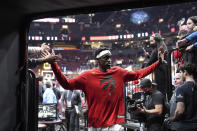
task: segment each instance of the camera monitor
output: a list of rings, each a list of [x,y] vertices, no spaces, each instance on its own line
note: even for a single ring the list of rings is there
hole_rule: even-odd
[[[39,104],[38,107],[38,119],[41,120],[53,120],[57,118],[57,104]]]

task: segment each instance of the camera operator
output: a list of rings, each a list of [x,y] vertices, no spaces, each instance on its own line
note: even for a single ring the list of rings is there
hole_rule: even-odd
[[[164,108],[164,97],[162,93],[156,89],[156,83],[152,83],[150,79],[143,79],[142,81],[141,79],[140,85],[146,96],[145,103],[143,107],[141,108],[138,107],[138,110],[134,112],[141,112],[146,114],[146,123],[147,131],[160,131],[161,129],[164,117],[163,106]]]
[[[127,101],[127,108],[128,114],[129,112],[131,116],[129,117],[132,119],[136,121],[137,121],[142,124],[143,123],[146,121],[146,117],[144,113],[141,112],[133,114],[135,113],[132,113],[138,109],[138,107],[142,107],[143,109],[144,101],[145,101],[144,94],[143,90],[140,87],[138,83],[135,88],[133,90],[133,94],[132,96],[128,95],[126,99]]]

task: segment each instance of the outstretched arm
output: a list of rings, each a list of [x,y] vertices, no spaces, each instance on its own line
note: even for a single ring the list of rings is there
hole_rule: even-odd
[[[193,44],[188,46],[185,50],[186,51],[190,51],[195,47],[196,49],[197,45],[197,42]]]
[[[56,61],[58,61],[62,58],[56,55],[55,54],[53,50],[52,51],[51,55],[48,51],[42,53],[42,55],[45,59],[45,57],[49,59],[50,60],[49,62],[51,65],[53,71],[58,81],[63,88],[70,90],[78,89],[82,89],[82,86],[83,88],[85,82],[84,81],[84,75],[81,75],[75,78],[71,79],[66,78],[66,77],[62,72],[60,68],[57,64]]]
[[[136,80],[144,77],[148,75],[154,71],[159,65],[159,62],[158,61],[149,66],[145,68],[135,71],[130,71],[127,76],[129,82],[131,80]]]
[[[40,53],[44,51],[49,51],[49,49],[50,49],[48,45],[45,44],[47,43],[44,43],[40,46],[42,47],[33,47],[29,46],[28,49],[28,53],[31,54]]]
[[[193,33],[186,37],[186,38],[188,41],[192,41],[197,40],[197,31]]]
[[[191,41],[197,40],[197,31],[191,34],[185,38],[181,40],[179,40],[176,44],[177,47],[181,47],[187,43]]]
[[[56,63],[52,63],[51,66],[54,73],[57,79],[61,86],[65,89],[71,90],[75,90],[79,89],[80,90],[84,90],[86,78],[85,72],[81,74],[74,78],[70,79],[67,78],[62,72],[60,68]]]
[[[63,88],[68,89],[69,87],[68,79],[66,77],[61,71],[60,67],[55,63],[52,63],[51,66],[54,73],[58,81]]]
[[[125,79],[123,80],[126,82],[133,80],[136,80],[144,77],[148,75],[154,71],[157,67],[159,67],[160,64],[164,63],[164,53],[166,52],[162,52],[160,50],[158,54],[159,60],[154,63],[151,65],[145,68],[135,71],[128,71],[124,72],[126,73],[124,76]]]
[[[41,54],[41,55],[43,59],[47,59],[48,61],[51,65],[53,71],[58,81],[63,88],[68,89],[69,86],[68,81],[65,75],[62,73],[60,67],[55,63],[61,59],[59,56],[55,55],[54,50],[52,50],[52,53],[50,53],[47,51],[43,51]]]
[[[35,68],[35,67],[44,63],[49,62],[49,63],[54,61],[58,61],[56,60],[60,58],[57,58],[60,56],[53,56],[55,57],[50,57],[36,58],[32,58],[28,59],[28,68]]]

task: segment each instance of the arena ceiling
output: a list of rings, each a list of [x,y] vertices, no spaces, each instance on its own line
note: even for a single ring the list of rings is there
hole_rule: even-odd
[[[12,30],[16,29],[21,26],[23,27],[25,22],[28,23],[30,19],[37,18],[41,17],[41,18],[50,16],[65,15],[77,14],[86,12],[88,13],[92,12],[105,11],[105,10],[109,11],[127,8],[139,8],[153,6],[160,5],[173,4],[194,1],[196,0],[158,0],[125,0],[19,0],[15,1],[11,0],[7,0],[0,5],[1,12],[0,13],[1,20],[0,21],[0,27],[1,29],[0,36],[4,36]]]

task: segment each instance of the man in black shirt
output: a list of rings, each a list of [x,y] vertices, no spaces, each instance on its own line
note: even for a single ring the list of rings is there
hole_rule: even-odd
[[[142,89],[145,93],[146,94],[145,107],[141,108],[139,108],[139,112],[142,112],[146,114],[147,120],[146,124],[147,128],[147,131],[160,131],[161,129],[162,124],[163,120],[163,113],[164,101],[164,97],[162,93],[156,89],[156,83],[152,83],[150,79],[143,79],[142,81],[141,79],[140,85]]]
[[[180,71],[185,80],[185,83],[177,88],[176,93],[176,99],[177,105],[175,113],[173,117],[172,117],[168,120],[169,122],[173,121],[177,121],[177,123],[176,125],[177,131],[196,131],[197,129],[197,89],[196,83],[195,81],[196,69],[194,65],[189,64],[181,67],[180,66]]]
[[[176,95],[176,89],[185,82],[184,81],[184,80],[181,74],[182,73],[176,73],[174,77],[174,85],[175,89],[174,90],[171,98],[169,102],[170,108],[170,115],[169,113],[170,117],[174,116],[175,111],[176,109],[177,103],[176,102],[176,98],[175,93]],[[171,124],[167,127],[170,128],[172,130],[176,130],[176,125],[175,127],[176,123],[169,123]]]

